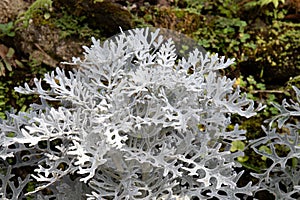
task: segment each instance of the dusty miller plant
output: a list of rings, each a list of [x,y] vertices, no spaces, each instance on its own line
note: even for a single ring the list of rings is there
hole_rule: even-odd
[[[279,199],[291,200],[300,198],[300,142],[299,138],[300,130],[300,124],[299,120],[300,112],[300,90],[296,87],[292,86],[296,94],[297,101],[292,101],[283,100],[282,105],[273,104],[276,109],[280,112],[280,114],[267,121],[269,126],[262,126],[266,136],[249,142],[256,153],[267,158],[271,165],[261,173],[253,173],[252,175],[259,180],[258,187],[260,188],[256,191],[267,191],[273,195],[275,199],[281,200]],[[263,146],[266,148],[259,148]]]
[[[241,93],[239,87],[234,87],[235,80],[219,76],[218,70],[226,68],[234,62],[230,59],[226,60],[218,55],[203,54],[197,49],[191,52],[188,58],[177,59],[172,39],[164,40],[159,31],[151,32],[147,29],[136,29],[120,35],[113,40],[106,41],[102,44],[93,38],[93,44],[90,48],[85,47],[85,59],[74,58],[74,64],[79,67],[70,73],[58,68],[54,71],[45,75],[43,80],[34,79],[35,87],[31,89],[27,83],[24,87],[17,87],[16,91],[25,94],[38,94],[41,100],[41,104],[32,104],[29,112],[9,113],[8,118],[1,123],[0,144],[0,178],[1,182],[0,195],[1,199],[21,199],[27,195],[37,199],[205,199],[238,199],[253,196],[255,191],[267,184],[263,179],[257,187],[251,183],[241,186],[236,184],[244,172],[235,170],[242,166],[234,160],[239,156],[243,156],[243,152],[229,152],[231,141],[245,140],[245,131],[239,129],[237,124],[230,132],[228,127],[231,123],[231,113],[247,117],[255,115],[254,102]],[[299,149],[286,135],[283,139],[293,147],[292,157],[298,155]],[[253,143],[258,144],[265,142],[267,138]],[[284,161],[279,161],[280,167],[284,166]],[[294,182],[294,189],[300,188]],[[271,159],[278,159],[268,154]],[[298,167],[294,172],[300,172]],[[268,170],[264,176],[269,174]]]

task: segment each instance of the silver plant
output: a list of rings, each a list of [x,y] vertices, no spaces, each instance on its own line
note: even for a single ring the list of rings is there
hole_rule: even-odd
[[[242,166],[235,159],[244,153],[239,151],[234,153],[229,151],[231,142],[245,139],[245,131],[239,129],[238,125],[230,132],[227,128],[231,123],[231,113],[247,117],[255,116],[254,102],[241,93],[239,87],[234,87],[234,80],[219,75],[218,70],[228,67],[234,61],[217,55],[203,54],[197,49],[191,52],[188,58],[178,59],[172,39],[165,40],[158,31],[151,32],[148,28],[131,30],[126,34],[122,33],[113,40],[107,40],[102,44],[92,37],[93,46],[85,48],[85,59],[73,58],[73,64],[78,68],[70,73],[58,68],[54,71],[45,75],[43,80],[34,79],[35,87],[31,89],[27,83],[24,87],[15,87],[16,91],[25,94],[38,94],[41,100],[41,104],[32,104],[29,112],[10,113],[7,120],[2,121],[0,128],[0,153],[1,179],[0,195],[1,199],[21,199],[27,195],[39,199],[191,199],[209,199],[213,197],[220,199],[241,199],[237,195],[245,197],[253,195],[258,186],[253,186],[251,182],[241,187],[236,185],[244,171],[237,173],[235,169]],[[34,186],[30,192],[25,190],[30,184]]]

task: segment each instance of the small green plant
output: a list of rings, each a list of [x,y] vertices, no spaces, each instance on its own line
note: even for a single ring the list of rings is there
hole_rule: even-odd
[[[8,48],[6,46],[2,45],[0,45],[0,76],[5,76],[7,71],[12,72],[14,67],[17,68],[24,68],[24,67],[23,63],[16,58],[14,57],[15,53],[15,51],[12,47]]]
[[[62,38],[66,38],[74,35],[78,35],[82,38],[89,38],[96,35],[99,36],[100,34],[100,30],[94,30],[89,27],[87,23],[85,23],[86,17],[84,16],[77,17],[68,13],[62,8],[62,17],[61,17],[54,22],[56,26],[57,27],[61,30],[60,33],[60,37]]]
[[[0,38],[4,36],[14,37],[15,35],[14,27],[14,23],[13,22],[9,22],[5,24],[0,24]]]
[[[11,71],[12,71],[12,65],[10,61],[12,58],[14,54],[14,50],[13,48],[9,48],[7,52],[3,52],[7,54],[5,55],[1,55],[0,64],[0,76],[5,76],[5,72],[6,70]],[[5,49],[5,46],[1,45],[2,49]]]
[[[28,27],[31,18],[32,19],[35,15],[40,14],[44,14],[44,18],[47,19],[49,19],[51,15],[50,12],[51,12],[53,8],[52,7],[53,1],[51,0],[36,0],[36,1],[32,3],[30,7],[23,13],[21,13],[15,23],[15,24],[22,23],[22,24],[24,28]]]
[[[242,153],[245,149],[245,147],[246,145],[244,141],[236,140],[237,141],[233,141],[231,144],[230,152],[242,151]],[[246,162],[247,160],[248,162],[249,156],[245,155],[243,156],[241,156],[237,157],[237,161],[241,162],[242,163]]]

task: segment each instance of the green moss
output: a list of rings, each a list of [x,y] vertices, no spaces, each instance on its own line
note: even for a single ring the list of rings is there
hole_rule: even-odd
[[[184,18],[186,14],[186,12],[185,11],[180,9],[176,9],[175,11],[174,9],[175,15],[176,17],[180,19]]]

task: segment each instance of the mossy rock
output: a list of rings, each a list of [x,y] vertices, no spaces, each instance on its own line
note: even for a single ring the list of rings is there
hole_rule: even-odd
[[[86,18],[82,23],[87,23],[90,28],[95,29],[99,29],[103,35],[107,36],[111,36],[115,34],[120,32],[120,28],[127,30],[133,28],[132,17],[128,10],[124,9],[121,5],[107,0],[100,1],[86,0],[54,0],[53,5],[58,8],[62,7],[66,8],[67,12],[71,13],[78,17],[85,16]]]
[[[93,3],[95,2],[91,0],[83,0],[79,1],[67,0],[57,1],[53,0],[49,9],[39,8],[30,13],[30,16],[24,16],[16,21],[16,35],[12,42],[19,45],[19,52],[30,60],[39,63],[43,63],[49,66],[54,67],[58,66],[63,61],[71,61],[72,57],[81,55],[82,50],[82,46],[90,43],[90,38],[93,36],[97,38],[101,38],[99,31],[102,35],[110,36],[120,32],[120,27],[124,30],[132,28],[131,17],[129,12],[125,10],[118,4],[107,1]]]
[[[194,32],[200,27],[201,23],[201,21],[205,18],[200,14],[191,12],[188,10],[171,7],[161,6],[162,7],[154,6],[145,6],[140,9],[140,10],[138,14],[141,18],[143,18],[146,24],[149,24],[155,27],[160,28],[164,28],[178,31],[182,33],[190,35],[190,34]]]
[[[52,27],[52,23],[39,25],[33,22],[27,27],[25,32],[23,29],[16,31],[16,35],[13,41],[17,41],[19,45],[18,50],[22,52],[23,56],[28,57],[29,60],[34,60],[37,62],[43,63],[49,66],[54,67],[59,66],[60,62],[65,61],[71,61],[72,57],[78,55],[82,52],[82,46],[87,42],[75,37],[61,38],[61,30],[55,27]],[[33,19],[36,20],[37,18]]]

